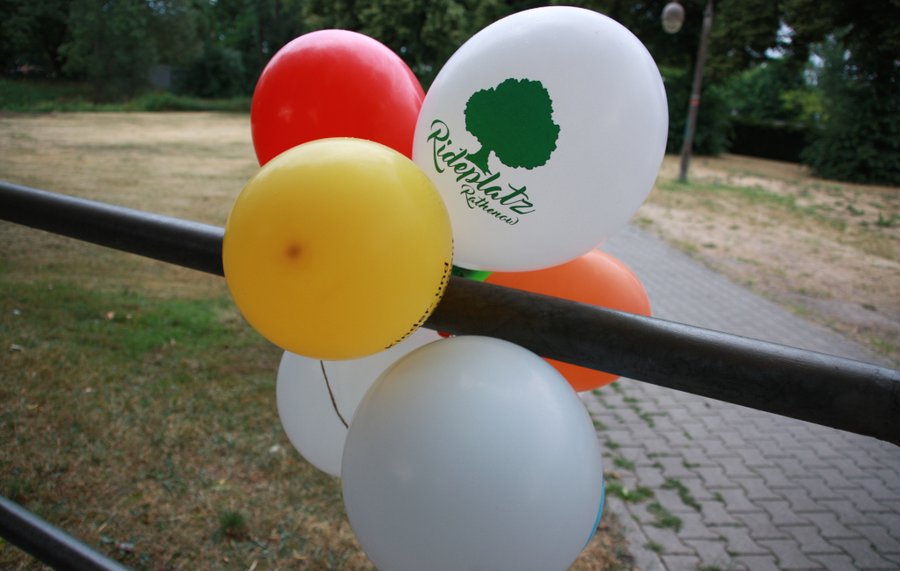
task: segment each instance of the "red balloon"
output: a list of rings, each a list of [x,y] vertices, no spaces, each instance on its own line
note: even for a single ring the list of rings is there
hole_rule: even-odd
[[[274,55],[261,74],[252,99],[251,112],[252,139],[259,163],[263,165],[279,154],[297,145],[313,140],[332,137],[353,137],[378,142],[411,157],[415,126],[424,95],[421,85],[404,61],[389,48],[372,38],[355,32],[343,30],[323,30],[300,36],[287,44]]]
[[[610,255],[598,250],[592,250],[588,254],[564,264],[536,271],[522,272],[493,272],[487,278],[485,282],[641,315],[651,315],[651,309],[648,297],[642,284],[637,277],[624,263]],[[550,359],[545,359],[565,377],[576,391],[586,391],[604,386],[618,379],[616,375]]]

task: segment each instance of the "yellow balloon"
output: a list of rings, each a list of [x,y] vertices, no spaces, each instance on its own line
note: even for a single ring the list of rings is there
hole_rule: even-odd
[[[425,322],[444,293],[451,272],[452,242],[449,218],[442,199],[426,175],[407,157],[385,146],[360,139],[336,138],[316,140],[290,149],[267,163],[249,182],[235,201],[224,230],[223,259],[226,281],[236,305],[250,325],[276,345],[291,352],[313,358],[332,360],[357,358],[379,352],[403,340]]]

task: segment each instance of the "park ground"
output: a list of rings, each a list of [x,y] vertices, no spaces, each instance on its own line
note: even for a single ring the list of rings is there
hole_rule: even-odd
[[[223,279],[3,223],[0,227],[0,428],[5,445],[0,448],[0,489],[9,496],[125,563],[140,568],[263,568],[286,567],[368,569],[343,515],[338,481],[316,471],[296,455],[283,435],[274,405],[274,376],[280,354],[244,325],[229,301]],[[655,189],[633,220],[707,265],[809,319],[821,322],[862,343],[885,361],[897,364],[900,334],[900,194],[896,188],[853,185],[815,179],[797,165],[727,155],[693,160],[688,184],[676,182],[677,157],[665,158]],[[246,114],[184,113],[88,113],[0,116],[0,179],[221,226],[240,188],[257,169]],[[629,569],[630,559],[614,518],[609,517],[574,569]],[[13,547],[0,547],[0,566],[16,568],[29,564]]]

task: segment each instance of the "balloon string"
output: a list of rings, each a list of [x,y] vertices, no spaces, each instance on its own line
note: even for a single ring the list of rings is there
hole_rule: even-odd
[[[338,408],[335,397],[330,384],[324,365],[324,361],[320,360],[320,364],[323,375],[333,408],[335,412],[345,428],[349,428],[348,424],[342,415]]]

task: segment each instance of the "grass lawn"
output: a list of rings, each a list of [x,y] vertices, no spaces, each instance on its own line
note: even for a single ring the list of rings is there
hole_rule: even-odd
[[[282,431],[275,404],[275,376],[281,352],[252,331],[237,313],[220,278],[6,223],[0,224],[0,443],[0,492],[114,558],[137,569],[372,569],[359,549],[343,511],[339,481],[316,470],[295,452]],[[221,226],[242,185],[257,169],[246,115],[203,113],[83,113],[0,116],[0,179]],[[598,532],[573,568],[579,570],[631,569],[631,561],[616,520],[607,513]],[[0,542],[0,568],[36,568],[40,567],[13,546]]]

